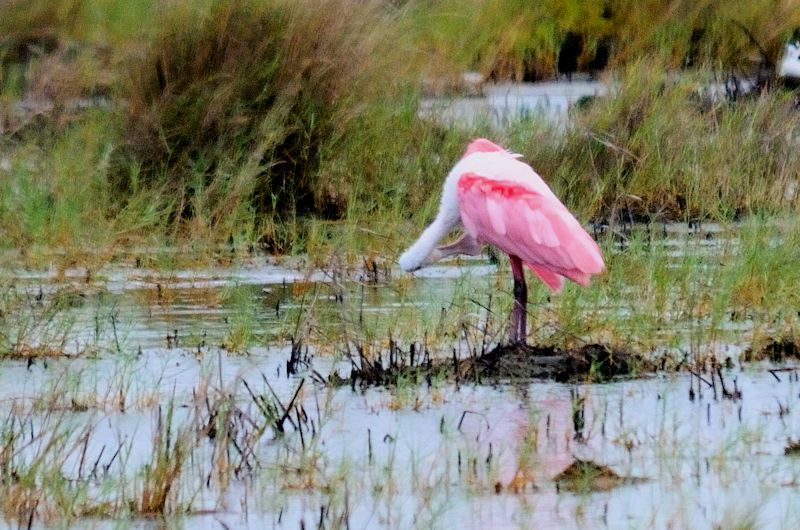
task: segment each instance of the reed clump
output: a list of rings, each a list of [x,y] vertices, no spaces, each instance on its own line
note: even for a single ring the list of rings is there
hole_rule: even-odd
[[[757,91],[734,98],[707,72],[670,72],[664,63],[654,58],[637,62],[621,69],[608,95],[596,98],[572,114],[574,126],[561,136],[546,126],[512,129],[512,140],[561,197],[585,215],[606,219],[613,223],[703,218],[730,220],[758,212],[796,211],[798,203],[800,120],[792,94],[781,89]]]
[[[236,221],[254,222],[253,216],[285,220],[312,214],[325,218],[342,218],[350,198],[355,172],[331,172],[327,167],[354,134],[377,97],[391,93],[402,68],[387,48],[394,35],[390,15],[379,2],[356,3],[348,0],[281,2],[206,2],[199,12],[186,3],[167,10],[161,18],[158,34],[132,62],[126,92],[130,102],[123,142],[124,157],[114,177],[115,188],[127,196],[138,186],[156,187],[172,197],[169,215],[191,229],[235,228]],[[262,226],[268,244],[280,247],[274,227]]]

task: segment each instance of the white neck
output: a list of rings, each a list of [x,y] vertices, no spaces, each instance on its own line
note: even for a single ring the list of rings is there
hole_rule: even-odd
[[[427,264],[427,260],[434,251],[439,240],[447,234],[452,229],[454,224],[449,227],[437,217],[432,224],[428,226],[415,243],[410,247],[400,256],[399,261],[400,267],[407,271],[413,271]]]
[[[399,257],[399,264],[405,271],[412,271],[428,264],[428,260],[434,251],[438,242],[460,222],[461,216],[457,198],[457,174],[454,169],[446,180],[444,186],[439,211],[436,218],[423,232],[416,242]]]

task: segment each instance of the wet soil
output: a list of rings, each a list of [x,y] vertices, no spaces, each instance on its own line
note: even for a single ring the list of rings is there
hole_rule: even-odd
[[[492,384],[533,380],[547,380],[559,382],[601,382],[616,378],[633,376],[657,369],[654,363],[635,353],[601,344],[588,344],[576,349],[561,349],[551,346],[538,346],[523,344],[501,345],[482,355],[462,359],[456,358],[431,360],[425,352],[420,363],[415,364],[414,350],[405,352],[393,347],[388,355],[369,361],[362,356],[357,360],[353,360],[351,374],[346,378],[336,374],[330,375],[329,382],[335,386],[350,385],[354,387],[389,386],[405,383],[418,384],[436,379],[457,382],[473,382],[479,384]]]
[[[500,345],[486,354],[472,360],[471,368],[481,380],[536,379],[543,379],[561,382],[580,380],[602,381],[619,376],[630,376],[655,368],[640,356],[629,351],[619,349],[600,344],[588,344],[575,350],[563,350],[550,346],[516,345]]]
[[[790,360],[800,360],[800,344],[793,338],[778,338],[767,341],[761,348],[755,348],[751,347],[746,349],[742,357],[742,361],[749,362],[767,360],[777,363],[781,363]]]
[[[786,456],[800,456],[800,439],[795,440],[787,439],[787,444],[783,451]]]
[[[575,459],[566,469],[553,478],[559,491],[563,490],[573,492],[585,493],[609,490],[620,486],[640,483],[647,480],[639,477],[624,477],[619,475],[607,466],[600,465],[590,460]]]

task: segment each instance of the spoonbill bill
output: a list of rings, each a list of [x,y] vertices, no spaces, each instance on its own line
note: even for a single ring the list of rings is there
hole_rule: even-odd
[[[470,143],[463,157],[451,170],[444,183],[439,211],[435,219],[399,258],[399,264],[405,271],[413,271],[455,254],[478,255],[484,243],[492,244],[509,255],[514,281],[514,304],[510,316],[510,344],[525,344],[527,293],[523,264],[554,291],[561,291],[565,277],[583,286],[589,285],[591,275],[604,271],[604,263],[598,245],[534,170],[515,155],[485,138],[479,138]],[[437,247],[437,242],[461,223],[466,232],[453,244]]]

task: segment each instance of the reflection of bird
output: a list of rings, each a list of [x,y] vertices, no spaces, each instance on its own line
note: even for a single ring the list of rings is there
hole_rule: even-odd
[[[526,338],[526,315],[527,293],[522,264],[527,265],[543,282],[556,292],[562,288],[564,277],[584,286],[588,285],[592,274],[600,273],[605,266],[597,244],[533,169],[499,146],[486,139],[475,139],[468,147],[464,156],[451,171],[445,181],[439,211],[435,219],[414,244],[399,257],[399,264],[404,270],[412,271],[454,254],[479,254],[483,243],[490,243],[509,254],[514,280],[515,303],[511,313],[510,343],[524,343]],[[437,248],[436,243],[460,222],[467,232],[453,244]]]

